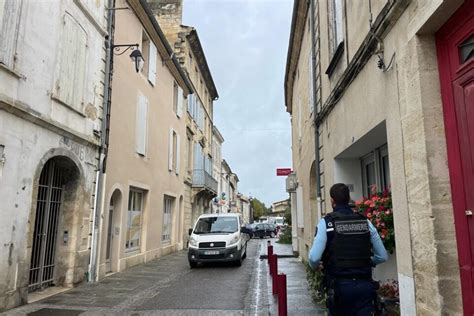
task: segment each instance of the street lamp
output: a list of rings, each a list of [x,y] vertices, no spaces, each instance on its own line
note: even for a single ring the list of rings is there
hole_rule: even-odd
[[[122,55],[130,49],[132,50],[130,57],[134,63],[135,65],[136,72],[138,73],[144,61],[143,55],[142,54],[138,48],[140,46],[137,44],[124,44],[120,45],[113,45],[114,55],[118,56]]]

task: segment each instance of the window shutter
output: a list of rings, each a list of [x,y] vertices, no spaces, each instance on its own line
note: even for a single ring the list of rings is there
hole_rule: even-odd
[[[74,20],[69,14],[65,14],[64,21],[60,53],[59,76],[56,85],[57,97],[63,102],[70,105],[73,105],[73,90],[76,65],[75,46],[76,35],[75,26],[76,22]]]
[[[4,0],[0,2],[0,63],[2,63],[9,67],[13,68],[15,50],[19,20],[21,3],[21,0]]]
[[[87,35],[83,29],[76,23],[76,36],[75,47],[74,51],[76,55],[75,56],[75,64],[72,94],[73,99],[72,104],[76,109],[82,112],[83,108],[83,101],[86,69],[87,45]]]
[[[156,85],[156,81],[157,61],[157,49],[153,42],[150,39],[149,52],[149,60],[148,79],[150,83],[154,86]]]
[[[178,175],[180,172],[180,135],[178,134],[176,134],[177,138],[177,142],[176,149],[177,147],[176,156],[176,174]]]
[[[343,24],[343,11],[342,13],[343,7],[342,0],[335,0],[335,25],[336,29],[335,36],[336,34],[335,49],[343,40],[343,32],[342,28]]]
[[[142,95],[139,95],[137,107],[136,120],[136,152],[139,154],[144,156],[146,153],[147,131],[147,121],[148,101],[146,97]]]
[[[177,115],[179,118],[183,116],[182,115],[184,103],[183,100],[184,102],[183,91],[182,89],[178,84],[177,106]]]
[[[169,171],[172,171],[173,169],[173,130],[174,129],[170,128],[169,135],[169,144],[168,161],[168,167]]]

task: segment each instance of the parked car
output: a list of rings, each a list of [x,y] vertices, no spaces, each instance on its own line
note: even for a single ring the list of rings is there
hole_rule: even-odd
[[[243,225],[242,219],[240,214],[230,213],[224,214],[204,214],[199,217],[194,226],[189,232],[190,236],[189,242],[188,257],[189,264],[191,268],[197,267],[198,263],[211,262],[233,262],[239,266],[246,257],[247,244],[249,237],[247,230]]]
[[[273,224],[263,223],[257,223],[253,228],[252,233],[252,237],[256,237],[263,238],[268,236],[269,237],[273,238],[277,235],[278,231],[278,230],[277,226]]]

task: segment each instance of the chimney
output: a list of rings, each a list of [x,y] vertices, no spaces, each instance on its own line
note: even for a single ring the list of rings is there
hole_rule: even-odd
[[[177,40],[177,36],[181,29],[182,19],[182,0],[146,0],[151,10],[154,14],[163,32],[172,46],[174,46],[174,44]]]

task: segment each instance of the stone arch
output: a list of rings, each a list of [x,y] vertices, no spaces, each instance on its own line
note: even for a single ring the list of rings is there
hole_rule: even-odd
[[[81,236],[87,236],[89,232],[83,233],[82,229],[89,229],[87,224],[85,228],[80,218],[85,216],[84,212],[90,212],[90,196],[84,188],[84,171],[79,159],[71,152],[62,148],[54,148],[47,151],[38,164],[33,180],[32,201],[28,223],[27,246],[27,256],[26,273],[29,277],[24,279],[27,286],[38,278],[32,270],[30,275],[30,269],[42,261],[37,258],[39,252],[44,256],[44,251],[39,250],[40,245],[46,242],[38,235],[41,228],[40,223],[45,223],[51,216],[52,204],[48,204],[40,194],[44,195],[47,192],[56,192],[52,189],[47,189],[43,184],[40,191],[40,180],[44,184],[47,178],[45,173],[54,168],[54,172],[57,176],[55,184],[60,190],[58,201],[54,219],[51,219],[53,229],[49,232],[48,237],[55,242],[47,242],[48,248],[54,255],[48,254],[54,264],[54,276],[51,285],[70,286],[82,280],[87,268],[87,264],[82,265],[75,262],[83,262],[89,255],[84,253],[82,259],[77,256],[82,242],[83,248],[87,250],[88,239],[82,240]],[[46,208],[50,211],[45,213]],[[31,289],[38,288],[32,286]]]

